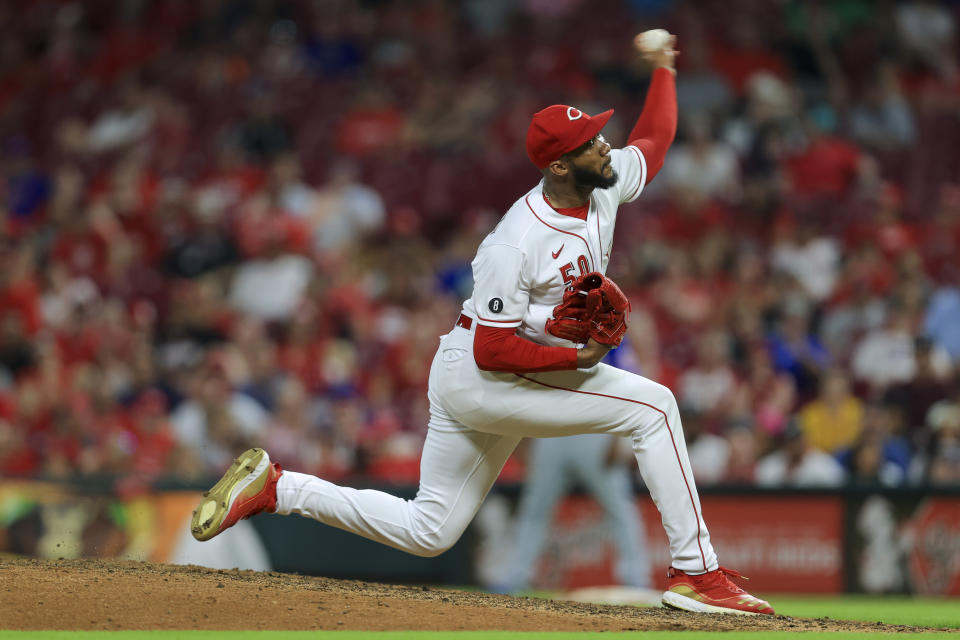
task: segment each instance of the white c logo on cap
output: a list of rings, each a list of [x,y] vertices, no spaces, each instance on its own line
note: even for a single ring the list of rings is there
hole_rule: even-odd
[[[573,121],[578,119],[582,117],[583,115],[582,111],[573,107],[568,107],[567,112],[567,116],[569,120]]]

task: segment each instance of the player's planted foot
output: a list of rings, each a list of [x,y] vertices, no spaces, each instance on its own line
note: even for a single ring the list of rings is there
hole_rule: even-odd
[[[203,494],[203,499],[192,515],[191,531],[196,540],[205,541],[211,539],[240,520],[248,518],[263,511],[272,512],[276,510],[276,486],[282,470],[279,464],[271,462],[267,452],[258,448],[253,448],[240,455],[211,490]]]
[[[722,567],[700,575],[689,575],[671,566],[668,571],[668,587],[662,598],[663,606],[693,612],[718,613],[728,613],[744,615],[774,614],[774,610],[766,601],[756,598],[732,582],[729,578],[744,578],[739,573]]]

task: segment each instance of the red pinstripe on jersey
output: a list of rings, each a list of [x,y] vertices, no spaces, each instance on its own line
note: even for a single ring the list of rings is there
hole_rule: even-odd
[[[602,261],[603,257],[602,236],[600,230],[600,217],[599,212],[596,216],[597,233],[598,243],[598,250],[600,259],[600,263],[598,266],[599,270],[603,268],[603,263]],[[610,249],[612,249],[612,237],[613,229],[611,229],[611,245]],[[607,254],[609,258],[609,248]]]
[[[544,225],[556,231],[573,236],[580,239],[586,247],[592,264],[596,266],[596,261],[594,260],[587,240],[583,237],[575,233],[561,229],[550,224],[543,220],[536,212],[530,203],[529,194],[525,197],[525,201],[532,214]]]
[[[634,198],[639,190],[643,186],[646,179],[646,165],[638,149],[632,146],[625,147],[631,150],[636,154],[641,167],[641,175],[637,186],[627,199],[628,201]]]
[[[652,405],[638,400],[594,392],[562,387],[545,383],[520,374],[515,374],[519,377],[532,383],[554,389],[576,393],[625,401],[645,406],[654,410],[662,415],[671,438],[676,457],[690,500],[691,506],[695,515],[697,526],[697,541],[703,563],[704,571],[708,571],[705,557],[700,540],[701,519],[694,500],[688,479],[682,465],[674,436],[665,412]]]

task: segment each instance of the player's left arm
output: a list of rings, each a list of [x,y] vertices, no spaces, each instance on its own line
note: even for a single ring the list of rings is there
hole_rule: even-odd
[[[653,68],[653,73],[642,113],[628,136],[628,145],[623,151],[626,164],[636,156],[635,171],[620,170],[625,179],[623,201],[631,201],[637,197],[645,184],[650,182],[663,166],[666,153],[673,141],[677,130],[678,114],[675,79],[676,36],[670,36],[665,46],[652,50],[643,49],[639,35],[633,43],[640,54]],[[639,153],[633,152],[629,147],[634,147]]]

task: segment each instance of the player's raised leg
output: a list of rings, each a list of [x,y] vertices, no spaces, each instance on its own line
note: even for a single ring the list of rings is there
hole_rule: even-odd
[[[281,470],[262,449],[252,449],[241,454],[215,486],[206,493],[193,515],[191,529],[197,540],[209,540],[240,520],[264,511],[282,514],[300,514],[413,554],[428,557],[440,554],[456,542],[472,519],[519,439],[477,432],[435,417],[428,432],[421,459],[421,483],[416,498],[407,500],[380,491],[355,489],[339,486],[311,475]]]
[[[285,472],[277,485],[277,512],[281,514],[297,513],[415,555],[430,557],[438,555],[454,544],[474,517],[510,454],[519,442],[519,438],[476,432],[434,415],[422,451],[420,486],[415,499],[407,500],[379,491],[343,487],[306,474]]]
[[[454,544],[472,520],[508,458],[519,442],[520,436],[485,433],[472,430],[455,421],[441,408],[433,388],[447,371],[468,355],[462,344],[448,338],[444,343],[456,348],[438,350],[431,368],[431,418],[421,457],[420,488],[414,500],[407,500],[379,491],[343,487],[307,474],[280,470],[261,449],[250,450],[241,456],[204,498],[194,515],[193,531],[198,540],[210,539],[241,519],[263,511],[274,511],[280,514],[297,513],[416,555],[436,556]]]

